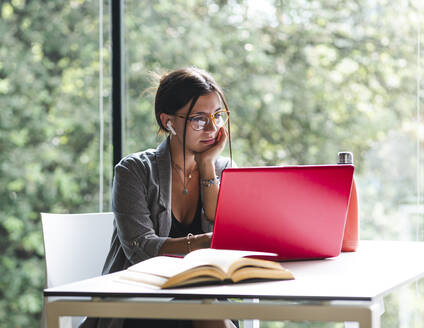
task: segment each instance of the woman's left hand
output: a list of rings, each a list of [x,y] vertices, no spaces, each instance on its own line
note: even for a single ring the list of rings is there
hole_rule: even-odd
[[[223,150],[225,147],[226,142],[228,137],[228,133],[225,127],[221,127],[218,133],[217,140],[215,144],[212,147],[205,151],[200,153],[196,153],[195,158],[195,159],[197,163],[200,168],[203,166],[213,163],[214,163],[215,160]]]

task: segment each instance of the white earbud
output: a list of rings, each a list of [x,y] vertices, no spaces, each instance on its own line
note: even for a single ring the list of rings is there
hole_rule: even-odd
[[[170,120],[167,122],[167,126],[169,130],[170,130],[173,135],[176,135],[176,132],[172,126],[172,124]]]

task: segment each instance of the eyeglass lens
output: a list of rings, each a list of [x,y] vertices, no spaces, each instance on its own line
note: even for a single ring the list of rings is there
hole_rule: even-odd
[[[191,120],[192,127],[196,130],[200,130],[205,128],[209,123],[210,119],[208,116],[204,115],[198,115],[200,116],[193,117]],[[220,112],[218,112],[214,114],[214,122],[216,127],[219,128],[223,126],[226,122],[228,118],[228,114],[224,111]]]

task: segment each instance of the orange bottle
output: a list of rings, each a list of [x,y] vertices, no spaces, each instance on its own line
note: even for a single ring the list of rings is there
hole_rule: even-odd
[[[355,180],[353,178],[347,214],[343,240],[342,247],[342,252],[353,252],[357,250],[359,239],[359,230],[358,207],[358,202],[356,186]],[[353,164],[353,154],[349,152],[338,152],[338,164]]]

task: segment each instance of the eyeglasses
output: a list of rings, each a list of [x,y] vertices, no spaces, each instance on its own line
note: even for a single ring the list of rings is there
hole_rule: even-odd
[[[221,110],[216,112],[212,114],[201,114],[192,116],[187,118],[188,121],[190,121],[191,126],[194,130],[199,131],[205,129],[209,124],[212,119],[213,124],[218,128],[220,128],[225,125],[228,120],[229,116],[229,111],[225,110]],[[185,119],[186,117],[182,115],[177,115],[175,114],[176,117],[184,118]]]

